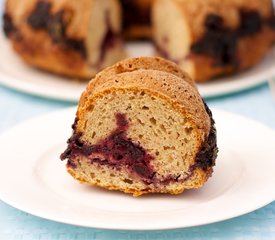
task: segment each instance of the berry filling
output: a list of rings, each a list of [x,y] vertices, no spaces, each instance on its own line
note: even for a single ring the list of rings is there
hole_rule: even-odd
[[[66,36],[66,32],[67,24],[64,19],[65,11],[59,11],[54,14],[51,13],[51,9],[52,7],[51,3],[44,1],[38,1],[36,6],[32,13],[31,13],[27,19],[27,23],[35,30],[43,30],[47,31],[53,42],[67,48],[71,49],[80,53],[82,57],[86,58],[86,50],[85,45],[83,39],[74,39]]]
[[[237,55],[237,44],[239,39],[245,37],[250,36],[256,33],[260,32],[263,26],[266,22],[260,15],[257,11],[240,10],[240,25],[237,30],[233,30],[225,26],[222,17],[214,14],[211,14],[206,17],[205,24],[206,31],[203,37],[199,41],[192,45],[191,51],[196,54],[204,54],[213,57],[215,60],[215,65],[218,66],[230,65],[236,68],[239,66],[239,61]]]
[[[198,167],[206,171],[215,165],[215,159],[216,161],[218,151],[216,133],[215,122],[213,119],[211,110],[209,108],[205,102],[204,103],[204,104],[206,111],[210,118],[211,123],[209,135],[208,136],[202,145],[199,152],[197,154],[195,159],[196,163],[195,164],[192,168]]]
[[[6,13],[4,13],[3,16],[3,30],[6,37],[13,38],[15,40],[20,41],[22,38],[21,34],[19,30],[14,24],[14,23],[10,14]]]
[[[215,60],[214,65],[218,67],[221,66],[231,65],[235,68],[239,68],[239,60],[237,54],[237,50],[238,40],[245,37],[250,36],[257,33],[261,31],[264,25],[266,25],[275,30],[275,16],[273,15],[268,19],[263,19],[257,11],[240,10],[240,26],[235,30],[229,28],[225,26],[223,18],[219,16],[214,14],[210,14],[206,17],[205,22],[205,28],[206,30],[203,36],[195,43],[191,47],[191,53],[184,57],[179,59],[171,59],[168,52],[164,49],[168,48],[166,46],[169,41],[168,37],[166,35],[162,40],[162,44],[160,45],[155,44],[157,52],[162,56],[171,60],[178,64],[180,62],[186,59],[193,57],[193,54],[200,54],[211,57]]]
[[[215,161],[218,151],[216,141],[216,130],[214,126],[214,121],[211,112],[205,103],[206,110],[211,120],[211,126],[210,133],[203,144],[195,159],[195,164],[191,166],[185,176],[177,175],[175,176],[169,175],[162,179],[158,179],[154,170],[151,164],[151,162],[154,158],[142,147],[127,137],[127,131],[130,126],[125,114],[117,113],[116,116],[116,128],[109,136],[95,144],[90,144],[84,143],[81,139],[82,133],[77,133],[76,130],[78,120],[77,118],[72,126],[74,131],[73,135],[68,141],[68,147],[61,156],[61,160],[68,159],[67,167],[75,169],[77,166],[77,161],[74,160],[79,156],[83,156],[87,158],[90,163],[96,163],[100,165],[105,165],[120,170],[125,167],[129,172],[133,173],[141,179],[144,183],[151,184],[168,184],[174,182],[183,182],[188,180],[192,175],[196,168],[200,168],[206,171],[211,167],[215,165]]]
[[[147,153],[145,149],[144,149],[136,143],[129,139],[126,135],[129,124],[126,118],[126,114],[116,113],[116,120],[117,128],[106,138],[93,145],[82,143],[80,138],[82,134],[75,134],[69,139],[68,143],[68,147],[66,151],[61,155],[61,159],[72,158],[78,155],[86,156],[91,163],[97,162],[96,163],[104,165],[109,165],[116,168],[127,167],[129,171],[134,173],[138,175],[144,182],[151,183],[153,180],[155,173],[153,169],[150,165],[150,161],[154,158],[149,154]],[[71,167],[71,161],[69,160]]]

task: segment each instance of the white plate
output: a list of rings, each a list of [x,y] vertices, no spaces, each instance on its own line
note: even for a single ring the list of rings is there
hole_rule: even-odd
[[[84,90],[87,83],[82,83],[75,80],[71,80],[45,72],[37,70],[23,63],[19,57],[14,53],[9,43],[0,30],[0,44],[1,48],[0,61],[0,83],[4,85],[17,90],[44,97],[68,101],[78,101],[81,93]],[[273,75],[275,75],[275,47],[266,58],[258,65],[252,69],[240,74],[230,77],[219,78],[213,81],[198,85],[199,90],[203,97],[211,97],[235,92],[254,87],[266,81]],[[127,44],[127,48],[130,56],[134,57],[139,56],[152,56],[154,53],[153,46],[149,43],[144,42],[142,43],[135,43]]]
[[[145,230],[180,228],[211,223],[235,217],[253,211],[275,200],[275,134],[273,130],[253,121],[233,114],[215,110],[214,115],[217,123],[218,135],[219,154],[213,175],[203,188],[196,190],[189,190],[178,196],[156,194],[135,198],[129,195],[79,184],[65,171],[65,162],[59,161],[59,155],[65,148],[65,143],[71,132],[70,126],[73,121],[75,109],[69,109],[38,118],[22,124],[3,134],[0,138],[0,199],[14,207],[40,217],[65,223],[89,227],[112,229]]]

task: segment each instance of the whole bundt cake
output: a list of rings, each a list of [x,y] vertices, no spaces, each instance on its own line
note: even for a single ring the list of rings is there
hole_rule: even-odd
[[[253,66],[259,62],[271,48],[275,40],[275,18],[272,0],[223,0],[121,0],[81,0],[77,1],[63,0],[6,0],[6,8],[4,16],[4,31],[11,41],[16,52],[28,63],[36,67],[52,72],[72,77],[85,78],[91,78],[100,70],[126,57],[121,38],[132,39],[150,38],[153,34],[152,40],[157,48],[157,54],[176,63],[196,81],[206,81],[221,75],[233,74]]]
[[[81,182],[99,186],[111,190],[118,190],[138,196],[147,193],[165,193],[178,194],[188,189],[201,187],[211,175],[217,154],[216,132],[211,112],[200,96],[192,80],[176,64],[160,58],[143,57],[124,60],[102,71],[91,80],[86,90],[81,97],[73,126],[73,134],[68,141],[68,147],[61,156],[63,160],[67,159],[67,170],[73,177]]]

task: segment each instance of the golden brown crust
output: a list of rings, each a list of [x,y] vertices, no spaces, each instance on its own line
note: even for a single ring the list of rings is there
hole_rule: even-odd
[[[138,58],[132,58],[123,60],[114,65],[107,68],[95,76],[89,83],[86,89],[83,93],[80,99],[79,103],[79,107],[82,107],[87,99],[91,94],[94,89],[97,85],[100,85],[105,82],[107,78],[121,73],[130,72],[142,69],[147,70],[151,69],[152,70],[157,70],[165,72],[170,73],[183,79],[190,84],[195,88],[196,88],[193,80],[191,80],[187,73],[182,70],[179,66],[172,62],[158,57],[142,57]]]
[[[164,96],[167,96],[167,100],[172,99],[175,105],[181,106],[185,114],[189,115],[195,125],[205,133],[201,135],[203,140],[205,135],[207,136],[209,132],[210,126],[209,116],[205,111],[203,103],[199,94],[194,84],[187,74],[179,68],[176,64],[164,59],[155,57],[141,57],[139,58],[127,59],[120,62],[111,67],[106,69],[100,73],[93,79],[92,79],[81,97],[77,115],[80,120],[81,116],[81,113],[86,111],[90,107],[92,99],[96,94],[104,91],[105,90],[122,88],[124,89],[128,87],[132,88],[153,90],[157,93]],[[135,77],[131,77],[133,72],[135,73]]]
[[[152,92],[152,94],[165,98],[169,102],[171,101],[172,105],[189,117],[190,121],[194,124],[194,128],[197,128],[200,132],[201,139],[208,135],[210,127],[209,117],[204,108],[204,105],[197,90],[183,79],[171,74],[165,72],[154,70],[145,70],[142,69],[131,72],[126,72],[107,78],[105,82],[92,87],[94,87],[90,93],[91,94],[85,102],[83,107],[79,105],[78,115],[81,120],[81,114],[86,112],[89,109],[97,95],[105,94],[105,91],[115,91],[119,89],[131,89],[138,92],[143,90]],[[136,77],[132,77],[134,73]]]
[[[70,175],[81,183],[87,183],[92,186],[96,186],[104,188],[111,191],[120,191],[126,193],[132,194],[135,197],[150,193],[167,193],[175,195],[178,194],[182,193],[185,189],[178,190],[164,191],[157,191],[157,192],[152,189],[149,188],[141,190],[140,191],[136,189],[132,188],[124,188],[122,189],[114,185],[104,185],[100,183],[96,182],[87,182],[86,180],[76,176],[75,172],[72,169],[68,168],[67,169],[67,170]],[[207,179],[206,178],[204,182],[203,179],[203,177],[202,180],[204,183]]]
[[[105,185],[99,182],[88,182],[80,177],[76,176],[75,172],[71,168],[67,168],[67,171],[70,175],[81,183],[87,183],[92,186],[96,186],[104,188],[108,190],[114,191],[120,191],[126,193],[132,194],[135,198],[136,197],[146,194],[153,193],[168,193],[174,195],[180,194],[180,193],[184,192],[185,188],[177,189],[163,190],[159,190],[157,191],[153,189],[149,188],[140,190],[138,190],[134,188],[120,188],[114,185]],[[189,181],[191,182],[193,181],[197,182],[194,185],[190,184],[189,188],[191,189],[194,188],[198,188],[202,186],[208,179],[212,174],[213,170],[211,169],[210,169],[206,172],[201,169],[197,168],[193,173]],[[194,179],[191,178],[194,177]]]

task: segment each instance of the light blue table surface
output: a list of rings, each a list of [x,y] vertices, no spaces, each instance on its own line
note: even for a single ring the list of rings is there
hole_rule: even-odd
[[[35,239],[46,240],[50,239],[54,240],[111,239],[160,239],[164,240],[189,239],[261,239],[275,239],[275,202],[263,208],[240,217],[214,224],[191,228],[166,231],[134,232],[130,231],[114,231],[84,228],[67,225],[46,220],[33,216],[15,209],[0,201],[0,240],[30,240]],[[0,85],[0,133],[21,122],[36,116],[59,110],[67,107],[74,106],[74,104],[35,97],[14,91]],[[217,98],[207,99],[209,106],[240,114],[256,120],[275,129],[275,102],[272,98],[267,83],[256,88],[227,96]],[[0,0],[0,12],[2,1]],[[257,188],[254,193],[257,194]]]

